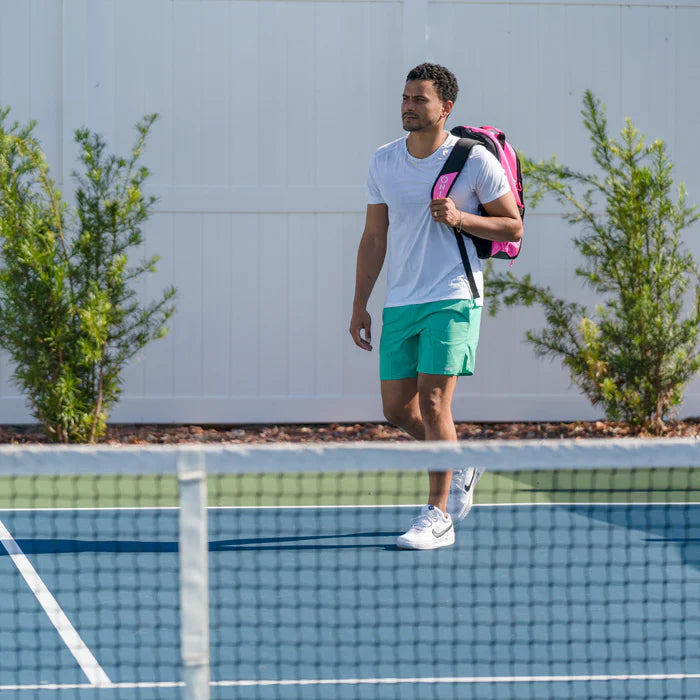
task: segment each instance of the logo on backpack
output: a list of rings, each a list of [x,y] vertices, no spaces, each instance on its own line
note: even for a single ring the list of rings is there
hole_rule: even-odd
[[[436,193],[433,199],[443,199],[447,197],[447,195],[451,189],[453,183],[459,173],[455,171],[454,173],[446,174],[439,177],[436,187]]]

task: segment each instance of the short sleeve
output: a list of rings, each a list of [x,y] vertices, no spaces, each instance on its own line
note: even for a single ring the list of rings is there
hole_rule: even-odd
[[[367,204],[384,204],[386,203],[382,195],[376,179],[376,159],[374,156],[370,161],[367,178]]]

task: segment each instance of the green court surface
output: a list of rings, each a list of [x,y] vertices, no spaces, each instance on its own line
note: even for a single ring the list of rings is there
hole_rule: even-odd
[[[569,470],[486,473],[481,480],[475,496],[475,504],[540,503],[700,503],[700,471],[690,468],[657,469]],[[343,473],[317,473],[209,476],[209,506],[278,506],[395,505],[424,503],[427,492],[427,479],[424,472],[391,472]],[[143,476],[81,475],[77,476],[0,477],[0,509],[41,508],[94,508],[177,507],[177,481],[174,475]]]

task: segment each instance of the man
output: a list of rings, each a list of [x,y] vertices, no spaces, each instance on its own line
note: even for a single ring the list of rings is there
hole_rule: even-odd
[[[371,319],[366,306],[386,256],[387,260],[387,289],[380,346],[381,393],[385,418],[419,440],[458,440],[450,408],[458,376],[473,374],[483,295],[483,276],[474,245],[468,237],[465,242],[480,296],[473,300],[452,227],[494,241],[518,241],[522,235],[522,221],[501,164],[483,146],[475,146],[448,199],[431,200],[431,187],[458,138],[444,130],[459,88],[453,73],[439,65],[424,63],[409,72],[404,89],[401,110],[403,128],[409,134],[378,149],[371,160],[368,177],[368,201],[365,229],[358,249],[355,293],[350,331],[355,343],[364,350],[372,350]],[[396,540],[398,548],[431,549],[454,544],[454,523],[468,513],[480,470],[469,469],[452,472],[429,472],[429,501],[407,531]],[[488,216],[477,215],[480,202]]]

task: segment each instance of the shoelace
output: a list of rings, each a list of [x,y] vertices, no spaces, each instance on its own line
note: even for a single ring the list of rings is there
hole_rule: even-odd
[[[431,527],[433,523],[438,521],[439,519],[437,512],[433,510],[422,514],[412,520],[411,523],[412,528],[415,529],[422,530]]]

